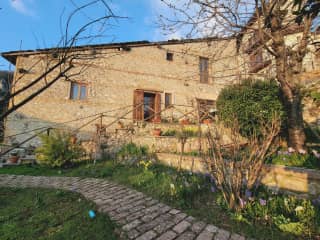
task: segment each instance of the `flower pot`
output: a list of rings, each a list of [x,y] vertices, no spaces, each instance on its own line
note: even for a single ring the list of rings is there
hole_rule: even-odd
[[[11,156],[10,155],[9,160],[10,163],[14,163],[14,164],[18,162],[19,158],[19,156]]]
[[[161,119],[157,118],[155,118],[151,121],[154,123],[161,123]]]
[[[120,121],[116,124],[118,125],[118,129],[123,129],[124,128],[124,124]]]
[[[211,124],[212,122],[212,120],[210,119],[204,119],[203,122],[203,124]]]
[[[181,121],[180,119],[180,124],[185,125],[191,124],[190,123],[189,119],[182,119]]]
[[[77,141],[77,137],[75,136],[71,136],[70,140],[72,144],[75,144]]]
[[[153,135],[156,136],[160,136],[161,134],[161,129],[157,128],[155,129],[153,129]]]

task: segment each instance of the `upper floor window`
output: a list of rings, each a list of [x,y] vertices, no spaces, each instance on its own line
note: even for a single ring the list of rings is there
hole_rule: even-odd
[[[83,83],[73,82],[71,82],[70,97],[70,99],[77,100],[83,100],[87,98],[87,85]]]
[[[173,53],[169,52],[167,52],[166,56],[166,60],[171,61],[173,61]]]
[[[199,62],[200,78],[200,82],[203,83],[208,83],[209,81],[208,82],[209,76],[209,60],[208,58],[200,57]]]

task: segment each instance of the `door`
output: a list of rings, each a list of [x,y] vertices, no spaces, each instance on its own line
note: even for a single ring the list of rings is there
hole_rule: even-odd
[[[161,120],[161,94],[157,92],[149,92],[142,90],[135,90],[134,93],[134,104],[133,117],[134,121],[153,121],[160,122]]]
[[[142,90],[136,90],[134,91],[133,112],[133,120],[136,121],[142,121],[144,118],[144,112],[143,108],[144,98],[144,91]]]

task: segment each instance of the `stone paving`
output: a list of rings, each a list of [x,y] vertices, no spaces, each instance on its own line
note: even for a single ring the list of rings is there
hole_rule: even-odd
[[[98,207],[98,211],[106,214],[122,228],[122,236],[127,239],[146,240],[209,240],[245,240],[243,236],[238,235],[217,227],[211,224],[207,224],[192,217],[176,209],[174,209],[147,196],[142,193],[103,179],[68,177],[56,177],[5,175],[0,175],[0,187],[14,187],[25,188],[29,187],[52,188],[73,191],[82,194],[85,198],[94,202]]]

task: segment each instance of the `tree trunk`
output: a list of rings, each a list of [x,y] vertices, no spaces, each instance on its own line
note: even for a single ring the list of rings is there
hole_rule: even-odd
[[[280,85],[281,92],[282,94],[282,98],[287,116],[288,138],[288,145],[296,150],[302,150],[304,149],[306,137],[305,136],[303,123],[302,106],[301,102],[302,100],[299,87],[297,85],[293,80],[292,72],[288,63],[289,58],[286,46],[283,31],[282,33],[281,19],[277,18],[277,14],[274,14],[271,19],[271,32],[273,39],[272,48],[276,54],[275,58],[276,64],[276,77]],[[278,4],[275,11],[280,13],[280,4]]]
[[[305,147],[305,143],[306,137],[304,132],[304,128],[302,110],[302,98],[300,94],[300,90],[294,90],[296,91],[291,91],[292,98],[287,98],[287,93],[283,92],[283,100],[284,104],[287,114],[288,139],[288,145],[296,150],[303,150]],[[280,90],[285,91],[286,91],[286,89],[282,89]]]
[[[280,83],[280,88],[282,95],[282,99],[285,109],[287,115],[288,141],[288,145],[298,151],[304,149],[306,137],[305,137],[303,120],[302,107],[302,99],[299,87],[295,85],[292,81],[290,81],[285,69],[286,64],[283,58],[276,58],[277,66],[277,78]]]

